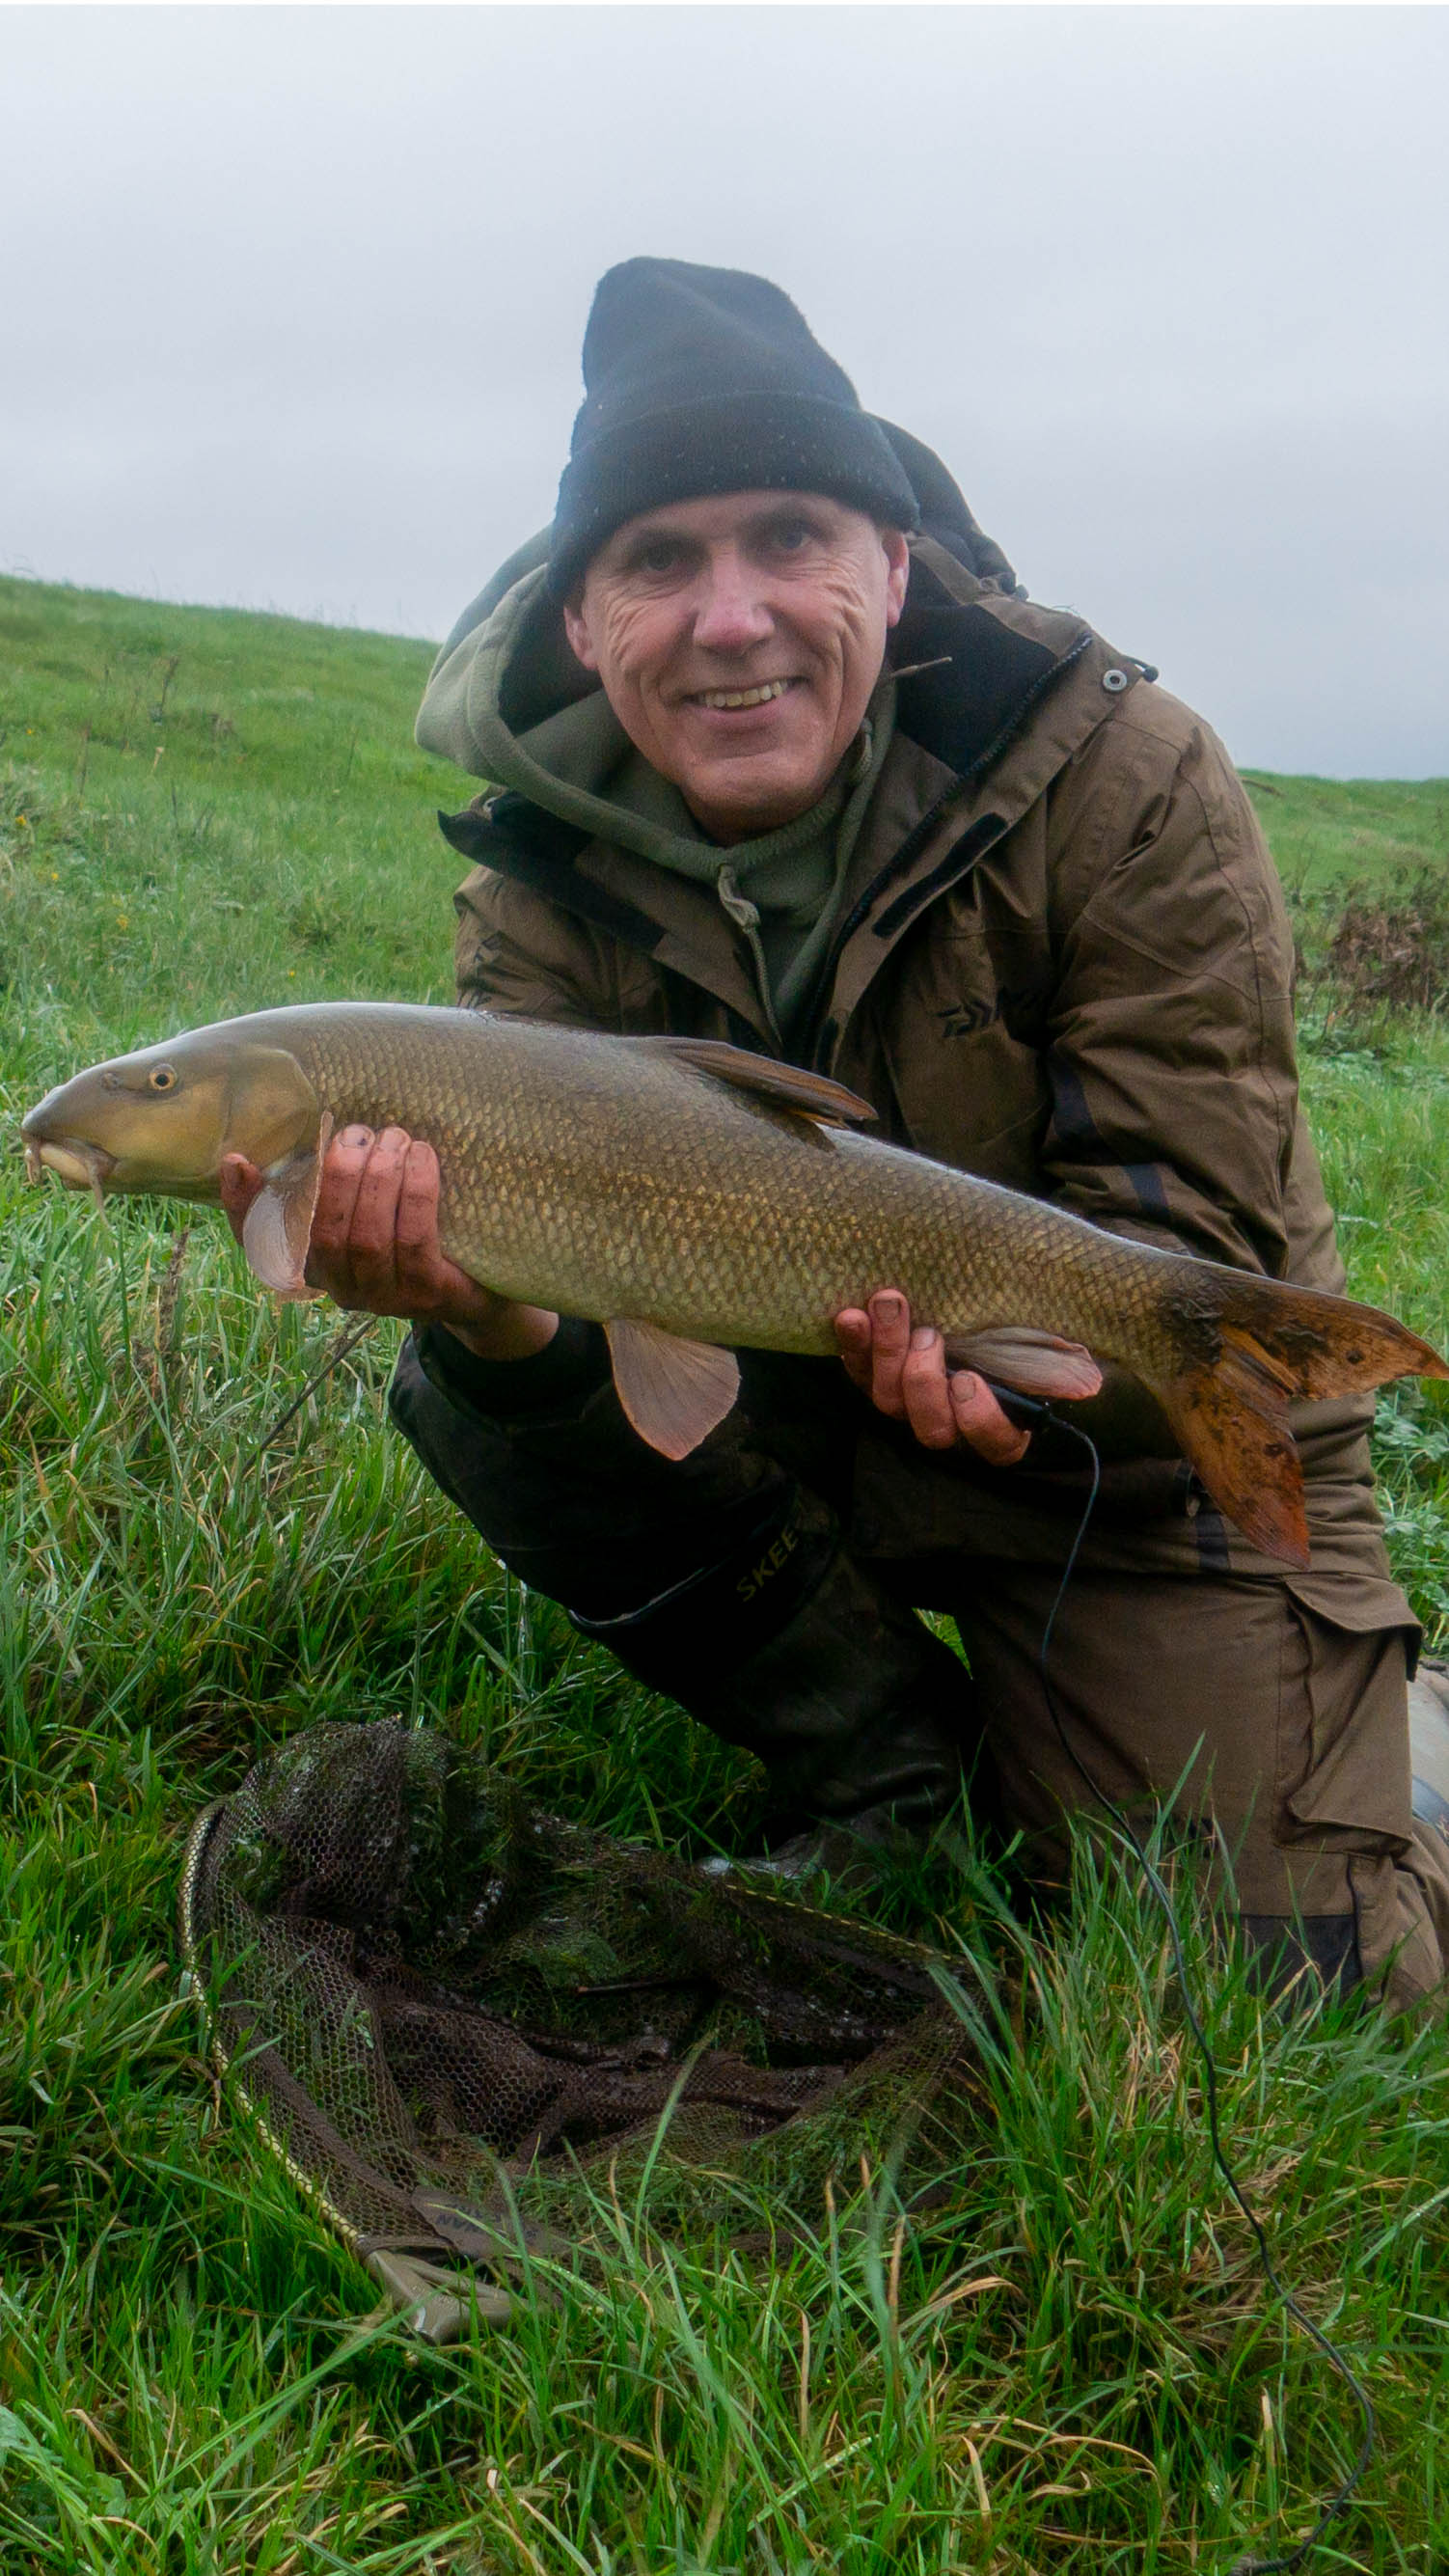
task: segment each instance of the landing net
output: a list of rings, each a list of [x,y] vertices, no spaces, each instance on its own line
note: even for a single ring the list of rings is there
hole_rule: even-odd
[[[454,2272],[506,2283],[533,2259],[600,2261],[599,2205],[649,2173],[651,2222],[728,2235],[751,2199],[816,2208],[825,2178],[888,2157],[902,2176],[960,2162],[975,2089],[971,1975],[911,1942],[561,1820],[523,1799],[506,1776],[442,1732],[386,1722],[311,1728],[255,1765],[236,1794],[198,1819],[188,1850],[181,1899],[182,1945],[210,2003],[213,2049],[324,2216],[430,2332],[455,2332],[467,2307],[502,2318],[508,2302],[496,2289],[459,2292]]]

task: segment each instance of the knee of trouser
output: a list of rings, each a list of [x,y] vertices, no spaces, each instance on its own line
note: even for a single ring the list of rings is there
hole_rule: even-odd
[[[660,1649],[671,1672],[677,1656],[667,1631],[676,1625],[697,1633],[705,1603],[690,1592],[722,1565],[741,1603],[757,1594],[761,1610],[788,1586],[773,1579],[796,1551],[808,1520],[813,1537],[825,1507],[803,1504],[793,1481],[740,1440],[715,1443],[709,1456],[673,1463],[643,1445],[621,1424],[611,1388],[597,1390],[572,1415],[497,1419],[465,1410],[434,1385],[410,1340],[400,1354],[388,1398],[391,1417],[441,1490],[468,1517],[494,1555],[531,1587],[558,1601],[583,1623],[628,1627],[645,1606],[674,1591],[692,1596],[658,1624]],[[713,1649],[695,1639],[694,1661]]]
[[[443,1457],[456,1439],[457,1414],[426,1378],[411,1335],[401,1345],[387,1394],[388,1412],[393,1423],[433,1473],[433,1456]]]
[[[389,1416],[436,1484],[462,1510],[498,1554],[506,1553],[498,1522],[498,1506],[506,1485],[507,1434],[454,1406],[428,1379],[410,1337],[401,1348],[388,1392]]]
[[[692,1706],[712,1702],[777,1639],[816,1594],[839,1556],[839,1530],[827,1508],[793,1482],[781,1479],[750,1498],[754,1508],[716,1526],[717,1548],[702,1564],[641,1599],[638,1585],[623,1607],[601,1616],[573,1615],[581,1631],[613,1652],[644,1685]]]

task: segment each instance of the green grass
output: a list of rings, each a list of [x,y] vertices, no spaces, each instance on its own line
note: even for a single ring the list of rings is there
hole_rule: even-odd
[[[1243,775],[1291,899],[1344,879],[1376,880],[1444,861],[1449,854],[1449,778],[1406,782],[1381,780],[1335,781],[1306,777],[1278,777],[1251,770]]]
[[[373,2313],[371,2285],[315,2227],[204,2064],[171,1929],[180,1845],[189,1817],[281,1733],[321,1716],[445,1718],[567,1812],[665,1840],[729,1835],[753,1797],[748,1766],[632,1687],[549,1606],[503,1578],[382,1428],[381,1394],[396,1333],[381,1326],[270,1448],[261,1437],[328,1345],[335,1318],[260,1301],[216,1218],[122,1203],[102,1222],[84,1201],[25,1188],[14,1154],[0,1162],[3,1772],[0,1782],[0,2569],[156,2576],[423,2576],[669,2576],[879,2571],[1222,2570],[1254,2538],[1297,2534],[1354,2445],[1345,2396],[1261,2295],[1245,2230],[1209,2167],[1196,2068],[1152,1911],[1113,1865],[1083,1849],[1072,1917],[1028,1946],[1021,2031],[993,2054],[974,2146],[929,2219],[906,2217],[885,2174],[843,2175],[773,2260],[665,2241],[631,2199],[599,2213],[618,2250],[607,2274],[441,2355]],[[6,1124],[52,1079],[108,1048],[290,994],[447,995],[453,858],[431,820],[469,788],[410,747],[426,652],[409,642],[0,583],[0,939]],[[1322,2567],[1428,2571],[1449,2561],[1449,2515],[1436,2448],[1449,2400],[1449,2038],[1326,2010],[1284,2026],[1263,2014],[1199,1921],[1188,1934],[1221,2068],[1226,2137],[1289,2278],[1370,2380],[1384,2448]],[[1428,1021],[1307,1058],[1306,1085],[1357,1289],[1449,1340],[1449,1037]],[[1441,847],[1444,788],[1281,780],[1255,791],[1286,871],[1385,868]],[[1432,1390],[1387,1405],[1380,1435],[1395,1561],[1432,1629],[1449,1635],[1449,1416]],[[1011,1948],[981,1876],[919,1897],[936,1938]]]
[[[57,1056],[292,997],[367,993],[452,999],[448,899],[461,869],[435,826],[434,809],[463,803],[479,785],[415,749],[411,727],[431,656],[425,645],[260,616],[165,606],[0,579],[0,964],[23,1045],[39,1019]]]

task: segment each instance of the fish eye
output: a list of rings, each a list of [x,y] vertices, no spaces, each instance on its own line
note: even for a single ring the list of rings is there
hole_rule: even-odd
[[[168,1093],[176,1087],[178,1078],[174,1068],[167,1063],[152,1069],[147,1078],[149,1087],[153,1092]]]

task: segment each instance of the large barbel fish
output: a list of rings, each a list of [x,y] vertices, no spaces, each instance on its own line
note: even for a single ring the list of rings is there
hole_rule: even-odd
[[[334,1125],[398,1126],[435,1146],[441,1169],[440,1240],[468,1274],[504,1296],[604,1323],[620,1398],[637,1431],[667,1456],[683,1457],[730,1411],[739,1386],[735,1347],[832,1354],[834,1315],[889,1283],[905,1291],[914,1319],[939,1327],[951,1358],[1032,1393],[1079,1398],[1097,1391],[1102,1360],[1132,1371],[1157,1399],[1207,1491],[1255,1544],[1299,1567],[1309,1562],[1302,1478],[1288,1417],[1289,1401],[1340,1396],[1408,1374],[1449,1377],[1440,1355],[1384,1312],[1113,1236],[1059,1209],[854,1132],[875,1113],[831,1081],[713,1041],[607,1036],[478,1012],[365,1002],[277,1009],[204,1027],[86,1071],[50,1093],[22,1122],[32,1171],[48,1165],[67,1185],[216,1201],[222,1156],[240,1152],[266,1174],[245,1225],[245,1250],[257,1277],[283,1297],[299,1297],[322,1160]]]

